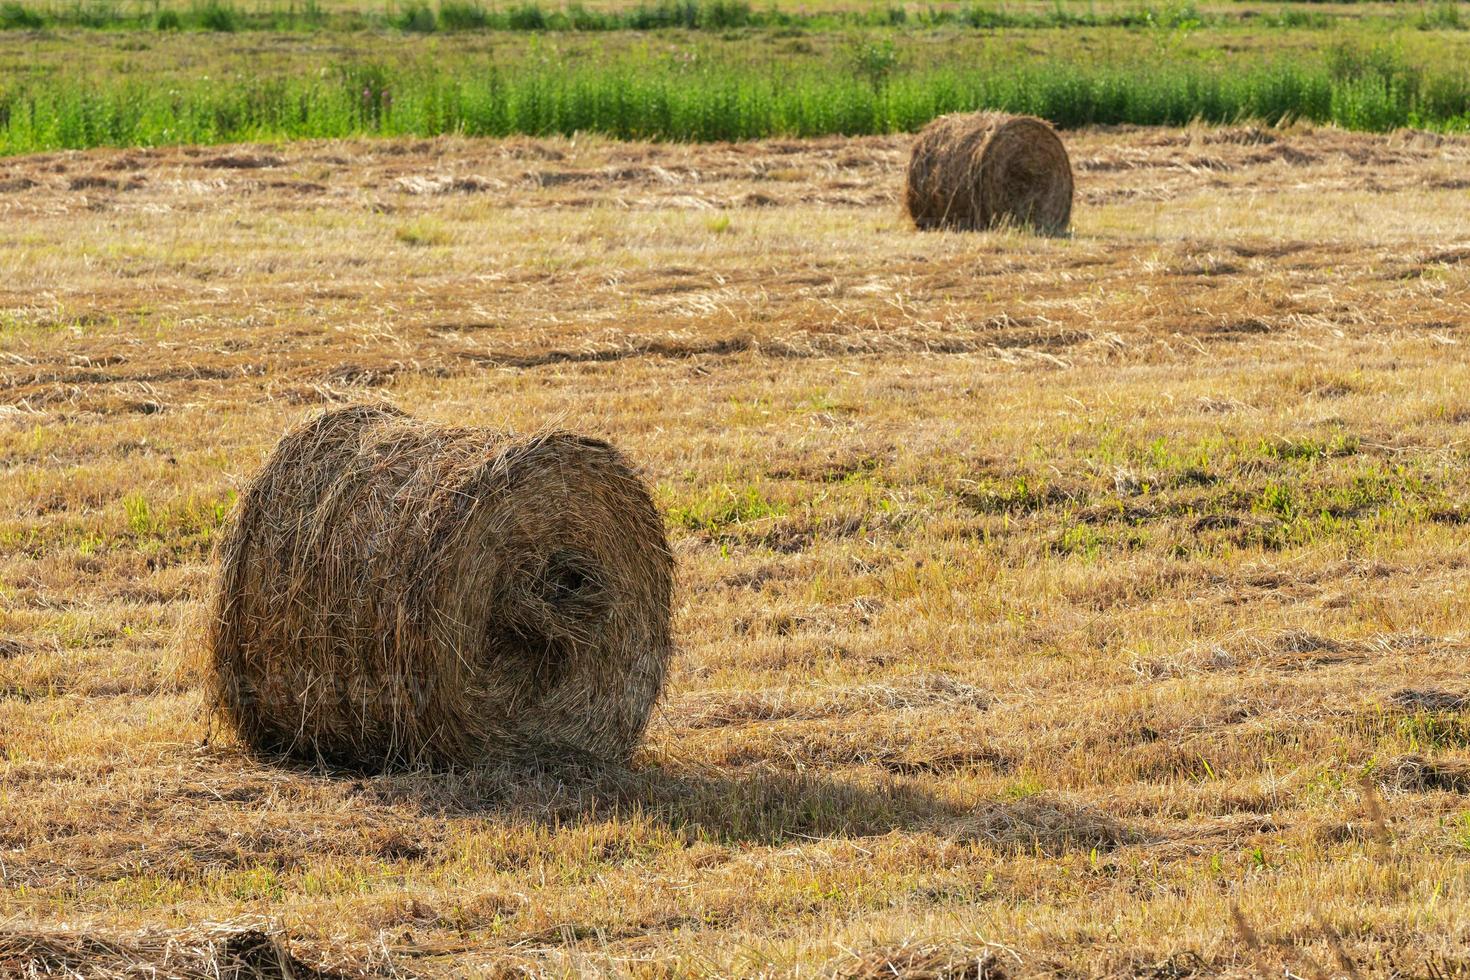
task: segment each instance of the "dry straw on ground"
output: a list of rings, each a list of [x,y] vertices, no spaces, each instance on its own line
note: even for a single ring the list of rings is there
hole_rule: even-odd
[[[838,970],[834,975],[841,980],[891,980],[898,977],[907,980],[1004,980],[1007,974],[996,951],[991,949],[969,950],[950,945],[906,943],[898,947],[875,950],[855,957],[855,961]]]
[[[942,116],[926,127],[915,140],[909,165],[905,193],[906,208],[920,229],[980,230],[1008,226],[1028,227],[1046,234],[1062,234],[1069,226],[1073,194],[1073,176],[1067,151],[1051,126],[1040,119],[988,112]]]
[[[560,432],[520,440],[485,429],[454,428],[415,420],[391,409],[357,406],[322,414],[287,434],[244,494],[220,553],[222,570],[208,636],[218,706],[228,724],[255,748],[364,768],[480,763],[524,755],[626,759],[643,731],[669,662],[672,561],[661,520],[644,485],[616,450],[602,442]]]
[[[103,150],[0,161],[0,179],[38,185],[0,197],[0,651],[0,923],[31,936],[79,931],[126,947],[123,962],[163,963],[148,935],[265,912],[296,958],[338,972],[566,976],[832,974],[984,955],[1009,976],[1309,977],[1302,951],[1339,977],[1333,932],[1365,976],[1462,973],[1470,916],[1462,798],[1441,773],[1469,763],[1465,423],[1470,416],[1470,136],[1189,128],[1064,133],[1079,180],[1074,239],[919,233],[890,220],[913,137],[657,145],[596,140],[377,140],[247,148],[287,159],[279,170],[202,168],[213,149]],[[420,413],[529,428],[561,411],[573,430],[616,416],[620,445],[656,476],[679,562],[678,653],[637,774],[600,773],[591,787],[542,770],[346,779],[197,747],[198,678],[173,668],[175,635],[211,584],[207,548],[236,460],[255,459],[303,408],[373,393]],[[505,181],[503,194],[412,194],[393,187],[406,174]],[[80,197],[67,180],[83,172],[147,177],[140,189]],[[394,229],[422,218],[451,232],[444,247],[406,248]],[[1250,949],[1230,926],[1233,900],[1260,935]],[[712,234],[709,208],[727,209],[733,233]],[[22,948],[58,956],[69,935]]]
[[[307,963],[291,953],[285,937],[258,929],[234,929],[224,926],[201,930],[193,935],[156,932],[127,937],[110,938],[74,930],[41,931],[0,929],[0,977],[87,977],[96,980],[130,980],[147,977],[151,980],[331,980],[352,975],[365,976],[375,972],[360,964],[346,973]]]

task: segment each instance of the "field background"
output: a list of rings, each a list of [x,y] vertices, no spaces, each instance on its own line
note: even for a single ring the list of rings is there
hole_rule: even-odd
[[[989,957],[1012,976],[1064,971],[1171,976],[1339,969],[1336,949],[1365,974],[1459,960],[1467,934],[1466,510],[1467,141],[1453,137],[1204,128],[1070,134],[1079,192],[1073,238],[916,234],[897,212],[906,137],[689,147],[561,140],[349,142],[50,154],[0,162],[0,460],[0,869],[0,952],[76,934],[123,938],[122,957],[156,958],[156,932],[261,917],[307,959],[366,969],[733,975],[875,971],[936,947]],[[480,774],[359,779],[255,761],[206,731],[191,622],[209,588],[208,548],[237,491],[284,427],[324,405],[380,398],[430,418],[530,429],[549,421],[612,438],[647,468],[679,555],[678,663],[636,771],[586,783]],[[1261,947],[1250,949],[1230,919],[1235,904]]]
[[[908,4],[453,5],[14,2],[0,2],[0,976],[73,969],[131,976],[208,975],[209,942],[248,924],[281,936],[304,964],[378,975],[699,976],[1425,976],[1470,971],[1470,646],[1466,543],[1470,407],[1470,10],[1459,4]],[[211,583],[210,549],[241,487],[285,428],[325,406],[380,399],[427,418],[530,430],[552,423],[610,438],[644,467],[679,558],[676,665],[645,747],[628,772],[355,776],[251,758],[203,715],[198,620]],[[1038,111],[1061,122],[1078,180],[1072,236],[915,233],[897,204],[912,131],[937,112],[980,104]]]

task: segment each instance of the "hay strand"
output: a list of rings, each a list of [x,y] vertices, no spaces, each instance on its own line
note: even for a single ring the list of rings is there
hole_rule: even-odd
[[[670,659],[672,559],[661,519],[644,484],[614,448],[601,441],[555,431],[529,438],[421,422],[389,408],[354,406],[325,413],[287,433],[243,495],[219,550],[220,577],[206,639],[217,707],[225,724],[256,749],[360,768],[470,765],[529,755],[625,761],[641,736]]]
[[[1066,149],[1050,124],[1032,117],[985,112],[940,116],[921,131],[914,144],[907,176],[905,199],[908,214],[919,229],[983,230],[1006,226],[1025,227],[1049,235],[1063,234],[1069,226],[1073,194],[1073,177]]]

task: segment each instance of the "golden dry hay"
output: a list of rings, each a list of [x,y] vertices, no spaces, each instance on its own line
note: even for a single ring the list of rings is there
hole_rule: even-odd
[[[673,562],[662,522],[644,484],[616,450],[602,441],[556,432],[521,439],[484,429],[450,427],[412,419],[394,409],[358,406],[327,412],[288,432],[242,496],[218,554],[221,571],[207,636],[216,704],[226,724],[257,749],[363,768],[469,765],[527,755],[624,760],[632,753],[661,687],[671,651],[670,614]]]
[[[1063,234],[1069,226],[1073,194],[1073,175],[1065,148],[1051,125],[1040,119],[994,112],[944,115],[931,123],[916,137],[907,174],[905,202],[909,214],[919,229],[983,230],[1003,226],[1029,227],[1044,234]]]

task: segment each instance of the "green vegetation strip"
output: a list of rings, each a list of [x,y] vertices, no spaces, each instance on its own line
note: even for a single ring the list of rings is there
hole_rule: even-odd
[[[0,90],[0,153],[13,154],[50,149],[381,135],[544,135],[594,132],[625,139],[708,141],[912,131],[944,112],[990,108],[1037,114],[1065,127],[1099,124],[1182,125],[1194,120],[1210,122],[1305,120],[1359,130],[1383,131],[1405,126],[1444,130],[1470,130],[1470,77],[1447,68],[1434,75],[1408,66],[1388,54],[1341,50],[1317,63],[1279,61],[1234,68],[1183,62],[1108,67],[1069,61],[1038,61],[1009,65],[902,69],[884,45],[869,43],[839,61],[797,68],[779,61],[715,64],[631,54],[601,61],[528,59],[511,69],[465,64],[439,69],[351,63],[304,77],[232,77],[119,80],[103,86],[68,76],[39,76]]]
[[[1284,4],[1274,11],[1216,9],[1202,10],[1189,0],[1100,9],[1094,3],[1057,2],[1050,6],[1022,10],[999,3],[973,3],[912,7],[894,3],[835,9],[784,9],[773,4],[758,9],[745,0],[659,0],[617,10],[591,9],[582,4],[547,5],[531,0],[501,7],[470,0],[444,0],[436,5],[419,0],[385,6],[381,11],[363,8],[327,9],[312,0],[247,8],[225,0],[197,0],[169,5],[122,0],[41,3],[6,0],[0,3],[0,30],[87,29],[113,30],[284,31],[341,31],[392,28],[407,32],[524,31],[579,32],[681,30],[726,31],[745,28],[822,29],[859,27],[928,29],[947,26],[993,29],[1001,28],[1194,27],[1247,22],[1267,27],[1328,28],[1341,19],[1325,12]],[[1429,30],[1470,27],[1470,18],[1462,18],[1458,0],[1437,0],[1388,15],[1384,19]]]

